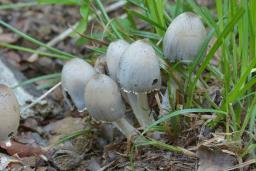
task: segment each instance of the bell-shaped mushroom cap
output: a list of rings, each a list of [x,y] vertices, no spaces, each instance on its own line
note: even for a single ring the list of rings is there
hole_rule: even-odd
[[[63,90],[67,91],[76,107],[80,112],[86,109],[86,101],[84,98],[84,89],[89,80],[92,76],[96,74],[96,72],[92,66],[83,60],[78,58],[74,58],[66,63],[63,68],[62,71],[62,77],[61,75]]]
[[[120,39],[118,40],[113,42],[108,46],[106,56],[107,64],[109,72],[111,78],[116,81],[117,79],[117,72],[120,59],[120,58],[122,54],[129,45],[130,44],[125,41]]]
[[[153,48],[143,40],[138,40],[131,44],[125,51],[122,55],[119,65],[119,70],[117,76],[118,76],[118,80],[122,88],[123,89],[128,92],[146,93],[154,90],[158,90],[160,88],[161,84],[160,67],[158,58]]]
[[[85,97],[87,101],[87,109],[94,119],[101,121],[114,122],[124,117],[125,110],[125,106],[121,98],[120,91],[116,83],[109,77],[103,74],[97,74],[89,81],[85,89]]]
[[[185,12],[176,17],[169,26],[164,37],[163,42],[163,47],[164,55],[172,62],[179,60],[185,62],[192,62],[198,53],[206,36],[206,30],[202,22],[198,16],[190,12]]]
[[[3,141],[5,141],[9,139],[11,135],[16,134],[19,125],[20,119],[20,110],[18,102],[15,95],[14,94],[10,88],[2,84],[0,84],[0,128],[0,142]]]

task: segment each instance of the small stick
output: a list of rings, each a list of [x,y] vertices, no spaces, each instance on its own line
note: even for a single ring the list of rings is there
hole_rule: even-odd
[[[28,109],[32,107],[36,104],[38,103],[48,95],[52,92],[58,87],[61,85],[61,82],[59,82],[54,86],[41,96],[38,98],[33,102],[22,109],[21,113],[22,113]]]

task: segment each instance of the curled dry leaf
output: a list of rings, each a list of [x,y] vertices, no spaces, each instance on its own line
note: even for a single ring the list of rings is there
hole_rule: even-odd
[[[236,162],[236,160],[235,156],[231,155],[230,153],[226,153],[227,149],[226,151],[216,147],[209,147],[202,145],[198,148],[197,154],[199,158],[199,166],[197,171],[218,171],[223,170],[230,167],[234,166]]]

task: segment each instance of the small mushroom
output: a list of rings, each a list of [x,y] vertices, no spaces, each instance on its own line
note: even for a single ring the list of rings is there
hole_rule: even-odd
[[[121,57],[119,65],[119,70],[117,76],[119,82],[122,89],[126,92],[128,96],[129,102],[135,114],[137,119],[142,127],[144,128],[153,122],[149,115],[150,113],[150,109],[148,104],[147,93],[155,90],[159,90],[161,86],[161,82],[160,67],[158,58],[153,48],[149,44],[142,40],[138,40],[131,44],[124,52]]]
[[[0,119],[1,117],[0,124],[0,142],[7,142],[11,137],[17,133],[18,125],[19,127],[20,117],[20,111],[19,104],[15,95],[12,90],[8,87],[2,84],[0,84]]]
[[[86,110],[86,101],[84,98],[84,89],[87,83],[92,76],[96,74],[96,72],[92,66],[83,60],[78,58],[74,58],[66,63],[63,68],[61,77],[62,81],[63,90],[67,92],[70,96],[74,104],[80,113],[81,112],[85,110]],[[64,91],[64,95],[65,97],[65,93]]]
[[[89,112],[94,119],[98,121],[113,122],[118,129],[127,137],[128,137],[134,133],[136,133],[136,129],[124,118],[125,116],[125,106],[122,100],[119,88],[115,82],[109,77],[103,74],[98,74],[94,76],[93,76],[88,83],[85,89],[85,93],[84,95],[87,100],[87,108]]]
[[[104,54],[102,55],[100,55],[96,60],[94,65],[95,71],[99,73],[106,74],[108,71],[106,59],[106,55]]]
[[[184,62],[192,62],[195,58],[199,51],[206,36],[206,30],[202,22],[198,16],[193,13],[189,12],[185,12],[176,17],[169,26],[167,30],[163,39],[163,47],[164,55],[172,62],[176,61],[177,60]]]
[[[117,75],[118,67],[120,59],[120,58],[122,54],[129,45],[130,44],[125,41],[120,39],[111,43],[110,44],[107,49],[106,58],[108,68],[110,77],[115,81],[117,80]]]

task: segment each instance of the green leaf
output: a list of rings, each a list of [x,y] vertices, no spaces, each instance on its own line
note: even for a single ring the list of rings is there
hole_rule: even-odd
[[[90,10],[89,5],[89,1],[85,1],[85,2],[81,4],[80,11],[80,15],[81,15],[83,19],[88,20],[89,12]]]
[[[131,11],[130,13],[135,16],[140,18],[142,20],[152,25],[153,26],[158,28],[162,30],[163,31],[167,30],[166,29],[166,28],[160,25],[153,20],[149,18],[151,17],[149,17],[135,11]]]
[[[38,3],[45,4],[55,4],[70,5],[80,5],[80,0],[37,0]]]
[[[114,33],[117,38],[121,39],[123,38],[121,32],[120,33],[114,24],[113,24],[106,11],[103,5],[100,0],[95,0],[95,2],[102,14],[106,23],[104,24],[107,24],[105,25],[110,24],[111,27]]]
[[[59,78],[60,80],[61,74],[62,73],[53,73],[55,74],[50,74],[36,77],[25,81],[21,82],[11,88],[13,89],[27,85],[34,83],[41,80],[46,80]]]
[[[24,8],[34,6],[39,4],[36,2],[28,2],[22,3],[22,2],[20,3],[15,3],[1,4],[0,6],[0,10],[7,10],[11,9],[11,10],[20,8]]]
[[[149,32],[136,30],[132,30],[131,29],[130,34],[135,35],[140,37],[154,40],[158,40],[158,42],[161,38],[161,36],[157,34]]]
[[[87,27],[88,21],[83,19],[82,19],[77,23],[79,24],[75,27],[74,31],[69,35],[72,37],[79,37],[81,36],[77,33],[83,34],[81,33],[84,33]]]

